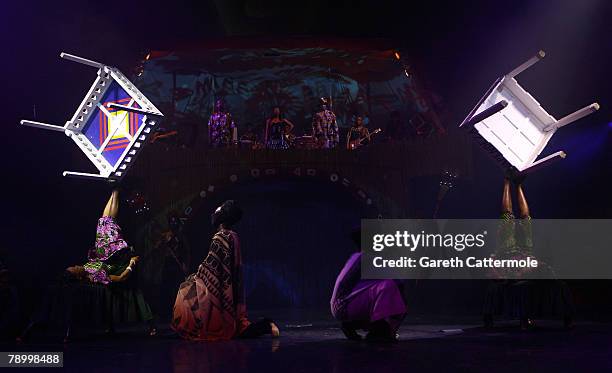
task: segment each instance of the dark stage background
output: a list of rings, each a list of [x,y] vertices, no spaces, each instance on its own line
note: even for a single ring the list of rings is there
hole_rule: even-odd
[[[569,158],[528,177],[526,191],[534,218],[609,218],[612,214],[610,184],[612,109],[610,62],[612,56],[611,31],[612,4],[604,0],[522,1],[503,2],[479,1],[454,2],[432,1],[366,1],[334,3],[320,0],[300,2],[220,0],[164,3],[137,1],[107,8],[94,1],[5,1],[0,6],[0,26],[3,121],[3,213],[1,228],[0,259],[10,269],[12,281],[19,286],[25,313],[39,299],[39,288],[69,265],[82,262],[94,238],[95,225],[110,191],[107,186],[61,178],[64,169],[87,169],[87,162],[66,136],[17,126],[20,119],[28,118],[63,124],[81,99],[93,76],[90,69],[58,59],[61,50],[115,65],[127,72],[138,66],[148,49],[165,50],[196,45],[200,41],[245,38],[309,36],[315,39],[344,38],[358,44],[362,38],[382,38],[391,42],[416,66],[425,85],[440,96],[447,128],[456,127],[493,80],[543,48],[548,54],[544,60],[517,78],[557,118],[594,101],[601,103],[601,111],[558,132],[546,149],[565,149]],[[254,307],[325,307],[334,275],[351,250],[346,234],[361,215],[360,205],[328,184],[311,185],[285,181],[277,183],[247,184],[232,188],[226,196],[242,200],[247,214],[239,227],[242,236],[250,288],[249,303]],[[499,213],[502,173],[480,150],[474,147],[471,176],[459,178],[441,206],[439,217],[472,218],[496,217]],[[480,312],[482,282],[424,282],[415,293],[413,308],[439,313]],[[611,306],[610,281],[573,282],[582,315],[606,316],[601,306]],[[421,211],[432,211],[440,177],[433,175],[411,179],[405,192]],[[206,252],[208,212],[203,212],[188,230],[196,263]],[[269,277],[250,277],[256,269]]]

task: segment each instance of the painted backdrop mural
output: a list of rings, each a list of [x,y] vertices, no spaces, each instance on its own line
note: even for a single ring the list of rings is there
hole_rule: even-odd
[[[296,47],[297,41],[281,48],[261,47],[243,42],[235,48],[225,48],[213,44],[172,52],[152,52],[145,63],[143,72],[137,83],[146,95],[178,122],[185,121],[197,122],[204,127],[216,98],[223,98],[238,125],[240,132],[249,127],[256,131],[260,130],[273,105],[281,105],[284,115],[295,123],[297,136],[309,132],[312,115],[318,108],[318,98],[332,96],[332,104],[341,127],[350,126],[353,115],[357,112],[367,116],[371,126],[384,127],[392,112],[397,111],[406,121],[418,113],[427,114],[432,106],[427,102],[430,95],[419,88],[414,74],[406,74],[406,64],[397,57],[394,50],[377,48],[373,45],[335,45],[331,47]],[[269,41],[266,45],[280,44]]]

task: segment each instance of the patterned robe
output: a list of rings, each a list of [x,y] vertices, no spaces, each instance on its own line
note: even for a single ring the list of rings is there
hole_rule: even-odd
[[[210,144],[214,147],[221,147],[230,145],[232,140],[233,130],[236,126],[232,118],[230,113],[216,112],[211,115],[208,123]]]
[[[324,110],[317,113],[313,116],[312,126],[313,130],[313,135],[321,140],[324,148],[335,148],[339,142],[339,132],[335,114],[329,110]]]
[[[186,281],[181,284],[175,302],[171,326],[181,337],[191,340],[227,340],[239,335],[250,325],[247,316],[242,278],[242,270],[238,236],[235,232],[227,230],[220,230],[213,237],[208,254],[195,273],[189,276]]]

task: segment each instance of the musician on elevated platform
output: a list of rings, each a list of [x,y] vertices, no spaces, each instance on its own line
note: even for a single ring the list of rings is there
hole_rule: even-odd
[[[208,124],[209,136],[209,142],[211,147],[226,147],[231,145],[234,138],[234,134],[236,131],[236,125],[230,113],[226,110],[222,99],[218,99],[215,103],[215,107],[213,112],[210,117]]]
[[[329,100],[326,98],[321,98],[321,107],[320,111],[314,114],[312,124],[313,134],[317,139],[320,148],[335,148],[339,142],[339,132],[335,113],[329,109]]]
[[[371,140],[370,133],[368,129],[364,123],[363,116],[357,113],[354,117],[354,121],[352,126],[348,129],[347,136],[346,148],[349,150],[354,150],[362,146],[369,144]]]
[[[294,127],[293,123],[287,119],[283,117],[281,109],[278,105],[273,108],[272,116],[266,121],[265,136],[265,144],[270,149],[288,149],[290,144],[288,140]]]

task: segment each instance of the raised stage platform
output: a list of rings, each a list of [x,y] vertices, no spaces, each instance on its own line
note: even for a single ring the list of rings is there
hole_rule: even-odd
[[[381,215],[386,218],[407,216],[410,212],[408,193],[410,179],[425,176],[442,176],[445,171],[451,171],[463,178],[470,178],[472,174],[472,151],[470,139],[465,134],[457,133],[427,138],[416,138],[399,142],[379,142],[355,151],[343,149],[325,150],[314,149],[258,150],[235,148],[209,149],[203,144],[197,144],[192,148],[184,148],[155,143],[146,147],[128,176],[137,183],[144,186],[153,211],[159,211],[184,199],[203,198],[217,191],[230,188],[234,184],[267,180],[279,177],[314,179],[341,185],[372,208],[371,215]]]

